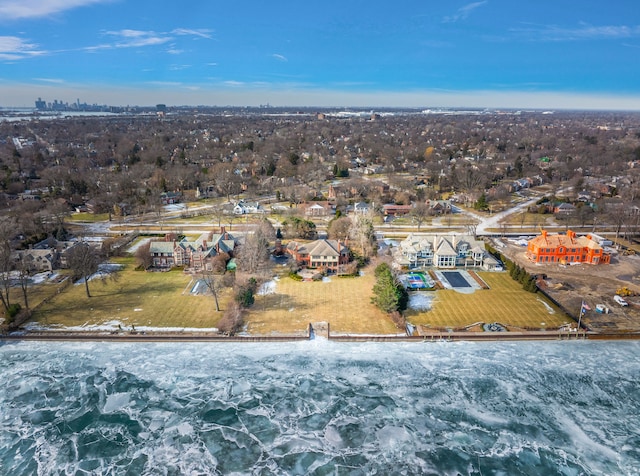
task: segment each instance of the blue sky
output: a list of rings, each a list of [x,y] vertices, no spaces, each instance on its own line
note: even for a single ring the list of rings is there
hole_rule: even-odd
[[[592,1],[544,0],[417,1],[345,0],[302,1],[276,0],[199,1],[131,0],[0,0],[0,106],[32,106],[35,97],[95,103],[152,105],[161,102],[169,104],[356,106],[436,106],[640,109],[640,10],[635,0]]]

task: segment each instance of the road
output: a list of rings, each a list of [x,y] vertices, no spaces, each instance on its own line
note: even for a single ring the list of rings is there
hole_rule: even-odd
[[[196,224],[182,223],[178,225],[166,221],[178,217],[186,212],[207,209],[212,205],[204,205],[187,207],[181,204],[168,206],[159,214],[150,215],[143,217],[129,217],[123,221],[119,221],[96,223],[75,223],[85,227],[88,233],[100,235],[120,234],[124,231],[136,229],[158,232],[179,228],[193,233],[210,231],[212,226],[209,222]],[[453,206],[453,210],[459,213],[467,215],[477,221],[475,232],[476,236],[487,236],[495,234],[497,229],[501,227],[501,222],[511,215],[518,213],[533,205],[538,201],[540,197],[535,197],[524,201],[506,210],[487,216],[480,215],[476,213]],[[385,225],[375,226],[377,234],[388,235],[401,235],[406,233],[397,229],[402,228],[407,230],[406,234],[416,231],[414,227],[409,225],[401,226]],[[227,225],[230,232],[232,227],[238,232],[242,231],[246,232],[249,225],[242,223],[238,220],[234,225]],[[443,225],[433,225],[425,228],[424,232],[433,231]],[[318,224],[318,232],[326,230],[326,225]],[[570,188],[565,188],[556,192],[560,194],[567,192]],[[389,228],[393,228],[395,232],[390,232]],[[240,218],[234,215],[234,219]]]
[[[495,234],[495,231],[488,231],[499,227],[501,221],[510,215],[517,213],[536,203],[540,198],[534,198],[521,203],[509,209],[493,214],[488,217],[483,217],[471,212],[466,212],[470,215],[477,219],[479,223],[476,227],[476,236],[483,236]]]

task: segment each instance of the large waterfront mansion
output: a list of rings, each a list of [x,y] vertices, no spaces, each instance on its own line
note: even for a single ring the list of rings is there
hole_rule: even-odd
[[[395,251],[395,262],[402,267],[406,267],[410,269],[425,267],[450,268],[463,267],[483,267],[487,269],[495,269],[500,263],[485,251],[485,244],[471,235],[448,233],[444,234],[430,233],[411,233],[405,240],[401,241]]]

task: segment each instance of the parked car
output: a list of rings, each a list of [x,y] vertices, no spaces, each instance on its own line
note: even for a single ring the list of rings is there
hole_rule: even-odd
[[[618,295],[614,295],[613,299],[620,305],[624,307],[629,305],[628,304],[627,301],[620,296]]]

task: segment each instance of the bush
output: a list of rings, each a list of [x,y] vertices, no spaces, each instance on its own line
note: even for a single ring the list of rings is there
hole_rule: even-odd
[[[394,312],[389,313],[389,315],[392,321],[396,326],[399,329],[403,329],[403,331],[406,327],[406,320],[404,316],[398,311],[394,311]]]
[[[254,295],[257,289],[257,282],[255,278],[251,278],[246,282],[239,286],[235,296],[235,301],[243,308],[247,308],[251,307],[255,303],[255,299]]]
[[[358,263],[354,262],[347,263],[349,264],[344,265],[344,275],[353,276],[358,276],[359,274],[359,268]]]
[[[240,331],[244,324],[242,307],[236,302],[232,302],[229,307],[225,310],[224,314],[218,324],[218,328],[219,332],[228,335],[233,335]]]
[[[15,303],[10,305],[7,311],[7,315],[9,319],[9,320],[13,320],[18,314],[21,310],[22,309],[20,304],[19,303]]]
[[[222,252],[213,257],[211,261],[212,271],[217,274],[221,274],[225,272],[227,264],[230,259],[229,254]]]
[[[295,281],[303,281],[303,277],[298,274],[296,272],[290,271],[292,272],[289,272],[288,276]]]

